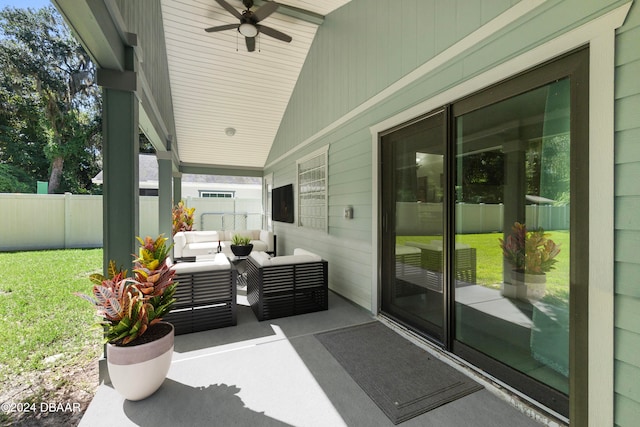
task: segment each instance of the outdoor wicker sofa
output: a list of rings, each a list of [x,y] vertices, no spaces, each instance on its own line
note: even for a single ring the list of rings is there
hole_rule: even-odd
[[[294,255],[289,256],[271,257],[264,252],[252,252],[247,261],[247,298],[258,320],[270,319],[295,315],[328,309],[328,263],[319,256],[302,249],[294,249]]]
[[[178,282],[175,296],[177,300],[170,313],[162,319],[173,324],[175,329],[175,334],[183,334],[236,325],[237,321],[236,290],[237,271],[231,264],[224,254],[218,254],[209,259],[196,262],[182,262],[171,265],[175,272],[174,280]]]
[[[275,256],[276,254],[276,237],[271,231],[255,229],[251,230],[197,231],[192,231],[178,232],[173,237],[174,242],[173,251],[173,256],[175,260],[192,261],[198,256],[208,255],[217,253],[219,243],[223,253],[228,257],[233,255],[230,248],[231,242],[234,235],[249,238],[254,251],[265,251]]]
[[[455,243],[455,279],[461,281],[468,283],[476,283],[476,249],[465,244],[459,243]],[[442,273],[443,268],[442,243],[440,240],[433,240],[427,244],[419,242],[406,242],[405,246],[419,248],[421,251],[421,267],[428,271]]]

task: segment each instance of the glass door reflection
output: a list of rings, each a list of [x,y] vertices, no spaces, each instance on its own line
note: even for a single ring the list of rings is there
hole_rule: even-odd
[[[416,327],[435,341],[443,342],[444,315],[445,311],[444,297],[443,216],[444,184],[444,140],[445,136],[444,113],[440,112],[388,134],[382,137],[383,215],[384,223],[382,252],[386,258],[383,264],[382,311],[406,324]]]

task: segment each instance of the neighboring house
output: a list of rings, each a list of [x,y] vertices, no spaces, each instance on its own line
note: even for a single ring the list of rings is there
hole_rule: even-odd
[[[280,253],[290,253],[295,247],[311,247],[329,262],[330,288],[375,314],[390,318],[467,364],[546,407],[550,412],[579,426],[637,425],[640,414],[640,209],[640,7],[636,0],[480,0],[438,1],[352,0],[329,14],[316,33],[263,168],[251,172],[264,178],[265,188],[295,185],[295,224],[274,222]],[[100,67],[108,69],[101,80],[106,89],[105,121],[111,133],[105,143],[107,157],[123,171],[136,168],[133,156],[124,155],[138,125],[137,94],[140,98],[140,126],[148,126],[150,115],[161,123],[161,144],[181,143],[175,124],[167,69],[158,2],[92,1],[54,0],[84,42],[92,47]],[[559,201],[570,208],[567,216],[554,219],[554,236],[565,236],[562,288],[553,301],[529,304],[486,291],[512,282],[506,262],[495,282],[479,286],[486,257],[516,221],[538,225],[541,212],[526,204],[526,195]],[[133,198],[120,188],[107,196],[115,209],[132,211],[131,218],[109,225],[119,212],[105,210],[106,258],[127,260],[132,250],[124,237],[136,222]],[[160,211],[164,213],[171,197],[171,168],[192,172],[168,147],[160,160]],[[486,200],[501,209],[490,249],[475,241]],[[146,60],[139,65],[149,80],[139,89],[122,59],[135,54],[128,31],[147,35],[137,40]],[[121,23],[106,12],[117,6],[130,28],[116,30]],[[410,271],[427,268],[429,281],[420,284]],[[111,177],[124,187],[132,178],[112,173]],[[211,164],[209,173],[214,174],[224,165]],[[413,224],[425,227],[420,231],[405,230]],[[398,211],[410,216],[400,221]],[[242,119],[251,123],[250,111]]]
[[[260,178],[252,177],[191,174],[182,174],[182,197],[223,198],[258,199],[262,198],[262,183]],[[141,196],[157,196],[159,185],[158,162],[156,156],[152,154],[139,154],[139,187]],[[103,171],[101,171],[92,179],[93,183],[99,185],[103,184]]]

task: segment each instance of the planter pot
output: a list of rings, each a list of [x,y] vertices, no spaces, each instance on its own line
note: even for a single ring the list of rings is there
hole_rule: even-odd
[[[162,385],[170,367],[174,345],[174,327],[169,323],[161,322],[171,327],[170,332],[158,339],[147,343],[134,346],[117,346],[107,343],[107,362],[110,378],[113,386],[120,394],[128,400],[134,401],[141,400],[151,395]]]
[[[511,275],[512,285],[516,286],[517,290],[516,298],[526,301],[538,301],[545,295],[546,289],[546,274],[529,274],[513,271]]]
[[[232,251],[234,255],[239,256],[248,256],[251,252],[253,248],[253,244],[245,245],[232,245],[234,244],[230,245]]]
[[[506,282],[502,283],[500,292],[502,296],[514,299],[518,298],[519,299],[523,297],[526,298],[526,286],[523,284],[517,284]]]

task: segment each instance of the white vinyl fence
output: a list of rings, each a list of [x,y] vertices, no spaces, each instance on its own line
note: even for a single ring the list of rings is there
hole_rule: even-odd
[[[441,203],[415,203],[405,202],[396,204],[396,235],[436,235],[442,233],[442,223],[443,213]],[[456,204],[456,234],[469,234],[503,232],[503,224],[504,206],[500,204]],[[570,206],[526,205],[526,222],[527,228],[536,228],[541,227],[547,230],[569,230],[570,220]]]
[[[0,207],[2,214],[0,225],[0,251],[103,247],[103,219],[102,196],[65,194],[61,195],[0,193]],[[245,199],[187,198],[185,202],[187,206],[196,208],[194,225],[197,230],[246,229],[262,229],[261,199]],[[139,196],[139,213],[140,217],[139,232],[141,236],[155,236],[159,233],[158,212],[158,196]]]
[[[81,195],[0,194],[0,210],[2,217],[0,224],[0,251],[102,247],[103,229],[102,196]],[[184,201],[188,207],[195,207],[194,226],[195,230],[228,230],[261,229],[263,222],[262,204],[260,199],[189,198]],[[442,205],[426,203],[397,203],[397,234],[420,235],[438,234],[442,219]],[[456,207],[456,233],[485,233],[502,231],[503,205],[461,204]],[[531,227],[541,226],[547,230],[569,230],[569,206],[545,206],[529,205],[526,211],[527,225]],[[155,236],[159,233],[158,218],[158,198],[154,196],[140,196],[140,221],[139,232],[141,236]]]

